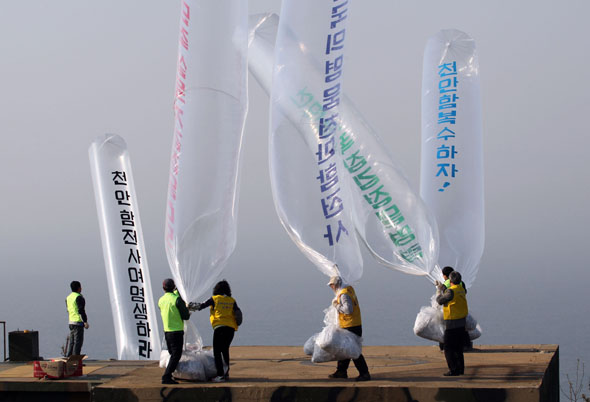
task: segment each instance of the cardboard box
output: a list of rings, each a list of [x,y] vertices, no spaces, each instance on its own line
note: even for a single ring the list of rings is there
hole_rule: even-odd
[[[53,359],[50,361],[34,361],[33,366],[33,376],[36,378],[42,378],[59,379],[83,375],[83,360],[86,355],[73,355],[68,358],[61,358]]]

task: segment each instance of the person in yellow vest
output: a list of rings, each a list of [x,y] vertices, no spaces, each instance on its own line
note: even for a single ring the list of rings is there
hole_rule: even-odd
[[[327,285],[333,290],[336,296],[332,302],[338,312],[338,318],[340,327],[352,332],[358,336],[362,336],[362,324],[360,308],[356,294],[352,286],[344,284],[340,276],[332,276]],[[361,354],[357,359],[352,360],[360,375],[355,379],[358,381],[367,381],[371,379],[369,372],[368,367],[363,355]],[[337,369],[334,373],[329,375],[329,378],[348,378],[347,371],[350,363],[350,359],[337,361]]]
[[[442,274],[444,281],[444,285],[448,288],[451,286],[449,277],[450,273],[454,271],[454,268],[449,266],[445,266],[442,270]],[[462,285],[465,290],[466,288],[466,286],[464,282],[462,280],[461,285]]]
[[[221,382],[229,380],[229,371],[230,359],[229,348],[239,325],[242,323],[242,313],[235,300],[231,297],[232,293],[229,284],[226,280],[222,280],[215,285],[213,291],[213,296],[204,302],[200,303],[191,304],[190,308],[199,311],[209,306],[210,310],[210,321],[214,331],[213,340],[213,350],[217,374],[212,380],[214,382]],[[228,367],[227,371],[224,371],[223,361]]]
[[[456,376],[464,374],[464,361],[463,348],[466,318],[468,311],[468,307],[465,288],[461,284],[461,276],[459,272],[453,271],[449,276],[451,286],[448,289],[444,284],[440,284],[437,288],[436,300],[438,304],[443,305],[443,317],[445,325],[444,339],[444,352],[449,371],[444,374],[446,376]]]
[[[66,305],[69,317],[69,326],[70,332],[68,348],[66,357],[73,355],[80,355],[84,339],[84,329],[88,329],[89,325],[87,321],[87,316],[85,310],[85,298],[81,295],[82,287],[80,281],[73,281],[69,284],[72,292],[66,297]]]
[[[164,295],[159,299],[158,304],[160,310],[163,323],[166,343],[170,358],[168,364],[162,377],[162,384],[179,384],[173,379],[172,374],[176,369],[182,354],[184,339],[184,321],[190,319],[190,313],[184,301],[176,290],[176,286],[173,279],[168,278],[163,281],[163,285]]]
[[[454,270],[454,268],[450,266],[445,266],[442,270],[442,274],[444,281],[445,288],[449,288],[451,285],[450,281],[449,276]],[[466,330],[463,335],[464,337],[464,351],[469,351],[473,350],[473,343],[470,338],[469,334]],[[461,280],[461,285],[465,290],[467,295],[467,289],[465,283]],[[440,350],[444,350],[444,343],[439,343]],[[438,287],[438,281],[434,284]]]

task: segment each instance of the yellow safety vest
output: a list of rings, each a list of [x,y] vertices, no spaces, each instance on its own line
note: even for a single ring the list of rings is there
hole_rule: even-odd
[[[468,307],[466,297],[466,292],[462,285],[457,285],[453,284],[449,289],[453,290],[454,296],[452,300],[447,303],[443,306],[443,316],[444,320],[454,320],[464,318],[468,315]]]
[[[69,321],[72,322],[83,322],[83,320],[78,310],[78,305],[77,307],[76,300],[79,295],[80,297],[80,293],[74,292],[71,293],[71,294],[67,296],[66,300],[67,308],[69,315]]]
[[[232,328],[237,331],[238,326],[236,322],[235,317],[233,310],[235,304],[235,300],[232,297],[223,295],[213,295],[212,298],[214,302],[214,305],[210,307],[210,320],[211,324],[214,329],[219,326],[227,326]]]
[[[340,328],[348,328],[362,325],[361,314],[359,304],[354,290],[352,286],[348,286],[340,291],[337,296],[338,300],[343,294],[347,295],[351,298],[353,305],[353,310],[352,314],[339,313],[338,317],[339,321]]]
[[[158,300],[158,306],[161,312],[161,315],[165,332],[169,332],[184,331],[184,323],[182,319],[179,311],[176,306],[176,302],[180,295],[172,292],[167,292]]]

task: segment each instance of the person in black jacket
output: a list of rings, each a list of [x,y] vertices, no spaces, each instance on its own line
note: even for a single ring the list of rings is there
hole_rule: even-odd
[[[89,328],[87,317],[85,310],[85,298],[81,295],[82,287],[80,281],[73,281],[69,284],[72,292],[66,297],[66,307],[68,312],[70,333],[66,357],[73,355],[80,355],[84,339],[84,330]]]

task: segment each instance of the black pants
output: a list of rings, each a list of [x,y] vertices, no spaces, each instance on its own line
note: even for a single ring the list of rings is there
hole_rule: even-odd
[[[446,329],[444,333],[444,352],[449,370],[454,374],[464,374],[464,359],[463,348],[465,336],[465,327],[458,327],[460,328]]]
[[[66,358],[72,355],[80,355],[84,339],[84,325],[74,325],[70,324],[69,327],[70,331],[69,342]]]
[[[367,374],[369,372],[368,367],[363,355],[361,354],[358,358],[353,360],[353,362],[359,373],[361,375]],[[348,369],[351,359],[342,360],[338,361],[337,366],[337,371],[346,373]],[[343,328],[350,331],[359,336],[362,336],[362,326],[354,326],[356,327]]]
[[[216,368],[218,376],[223,376],[229,373],[230,356],[229,355],[229,348],[234,336],[235,330],[231,327],[225,326],[221,326],[214,329],[213,342],[213,350]],[[223,360],[228,366],[228,371],[224,373],[223,364]]]
[[[167,346],[168,351],[170,355],[169,361],[163,376],[162,375],[162,380],[168,380],[172,379],[172,373],[176,370],[179,361],[182,355],[184,331],[174,331],[172,332],[165,332],[165,338]]]

